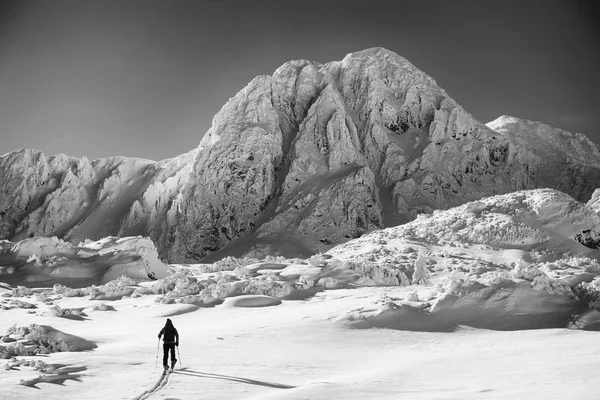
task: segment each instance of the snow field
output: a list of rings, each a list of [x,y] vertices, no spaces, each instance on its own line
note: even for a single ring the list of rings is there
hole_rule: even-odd
[[[383,297],[405,297],[414,288],[363,288],[321,292],[309,300],[284,301],[281,305],[263,308],[216,307],[178,314],[186,305],[156,305],[154,296],[110,302],[117,311],[89,313],[90,321],[76,321],[44,315],[32,316],[19,309],[5,311],[7,318],[0,321],[0,330],[4,331],[13,323],[23,323],[28,315],[35,323],[52,323],[55,328],[94,341],[99,347],[89,352],[53,353],[43,361],[85,367],[79,374],[79,381],[68,380],[62,385],[36,384],[45,398],[132,399],[154,386],[161,372],[161,353],[156,367],[157,333],[164,323],[164,315],[179,314],[171,317],[181,335],[180,360],[185,370],[171,375],[167,384],[150,397],[163,398],[234,399],[318,399],[337,398],[360,399],[433,399],[568,398],[593,399],[600,388],[594,372],[599,352],[596,333],[562,329],[500,332],[461,327],[449,333],[404,331],[389,329],[352,329],[341,316],[355,309],[372,305]],[[9,399],[29,399],[35,389],[17,384],[20,379],[30,379],[40,374],[22,366],[19,370],[0,370],[0,383]],[[82,298],[72,298],[58,303],[65,307],[86,307],[96,301]]]

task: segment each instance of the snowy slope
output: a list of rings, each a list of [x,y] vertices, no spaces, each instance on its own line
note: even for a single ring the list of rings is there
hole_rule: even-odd
[[[589,206],[555,190],[541,189],[496,196],[420,217],[407,224],[374,232],[306,260],[271,257],[264,260],[228,258],[212,264],[170,265],[171,274],[154,282],[121,278],[103,285],[74,290],[63,287],[27,289],[12,281],[13,288],[0,289],[0,354],[20,354],[0,368],[0,384],[9,399],[29,399],[33,392],[48,399],[71,398],[101,399],[116,398],[304,399],[329,398],[362,399],[519,399],[564,398],[595,399],[600,388],[593,369],[600,355],[595,334],[580,329],[600,329],[600,314],[590,300],[600,293],[600,251],[577,243],[573,235],[600,226],[600,217]],[[3,254],[39,259],[57,254],[82,256],[117,254],[120,249],[133,249],[137,254],[146,247],[134,239],[108,238],[74,248],[58,240],[32,239],[10,247],[2,243]],[[180,333],[179,367],[185,367],[162,379],[156,337],[166,318],[171,318]],[[33,350],[52,353],[34,356]],[[25,328],[34,322],[43,328]]]

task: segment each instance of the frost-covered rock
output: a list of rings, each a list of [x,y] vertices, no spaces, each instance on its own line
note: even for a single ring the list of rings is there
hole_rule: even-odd
[[[592,249],[600,249],[600,226],[595,229],[586,229],[580,233],[576,234],[574,238],[580,243],[585,246]]]
[[[600,214],[600,188],[597,188],[593,193],[591,198],[587,204],[594,210],[596,211],[596,213]]]

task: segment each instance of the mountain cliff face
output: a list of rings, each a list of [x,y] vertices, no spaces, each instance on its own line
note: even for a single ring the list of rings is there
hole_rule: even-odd
[[[409,221],[424,212],[451,207],[486,196],[539,187],[557,188],[584,202],[589,200],[594,189],[600,186],[600,149],[581,134],[574,135],[542,124],[504,116],[486,126],[473,118],[427,75],[406,60],[385,49],[377,48],[347,55],[342,61],[323,64],[302,60],[285,63],[271,76],[258,76],[221,109],[196,150],[176,158],[155,163],[144,160],[114,158],[90,161],[61,156],[49,157],[34,151],[14,152],[0,158],[0,185],[1,237],[19,239],[28,235],[56,235],[72,241],[109,235],[148,235],[156,244],[162,257],[172,262],[198,260],[209,255],[275,253],[285,248],[286,256],[320,251],[373,230]]]

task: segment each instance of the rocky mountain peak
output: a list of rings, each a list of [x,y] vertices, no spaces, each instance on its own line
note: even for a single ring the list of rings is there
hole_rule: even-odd
[[[160,255],[171,262],[196,260],[226,255],[263,254],[308,255],[383,227],[396,225],[437,209],[444,209],[486,196],[539,187],[554,187],[586,202],[596,187],[600,187],[600,163],[594,150],[585,150],[586,139],[539,123],[504,116],[485,126],[455,102],[432,78],[398,55],[380,47],[349,54],[342,60],[323,64],[306,60],[289,61],[275,70],[272,76],[257,76],[220,109],[197,149],[174,159],[157,162],[116,159],[81,161],[64,156],[52,158],[35,152],[0,157],[1,237],[18,239],[26,235],[56,235],[71,241],[113,235],[148,235],[156,244]],[[23,173],[23,165],[27,165],[28,182],[21,184],[16,175]],[[51,177],[52,184],[42,189],[35,183]],[[20,204],[18,213],[11,205]],[[539,145],[545,141],[552,146]]]

